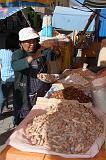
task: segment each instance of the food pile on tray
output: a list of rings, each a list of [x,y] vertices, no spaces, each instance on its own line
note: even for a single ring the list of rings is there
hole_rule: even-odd
[[[92,80],[94,80],[96,76],[90,70],[83,71],[79,69],[77,70],[66,70],[61,74],[53,74],[39,73],[37,76],[39,79],[47,83],[54,83],[48,92],[45,97],[38,97],[36,104],[33,108],[34,108],[29,114],[22,128],[17,131],[13,134],[22,135],[18,139],[13,135],[13,140],[11,144],[15,147],[27,151],[31,151],[53,155],[57,155],[62,156],[68,158],[90,158],[95,156],[99,152],[98,148],[100,149],[103,144],[105,139],[104,128],[104,115],[100,113],[99,112],[98,108],[94,107],[93,100],[90,89],[91,89],[91,84]],[[21,143],[17,147],[17,143]]]
[[[53,151],[57,153],[70,154],[83,154],[87,152],[91,147],[94,143],[96,139],[102,135],[103,135],[104,130],[104,126],[102,121],[96,117],[96,116],[90,109],[86,107],[86,104],[80,103],[77,101],[64,100],[57,104],[59,105],[56,105],[52,103],[51,105],[44,114],[37,116],[34,117],[27,125],[25,129],[25,135],[31,145],[39,147],[44,147],[41,149],[46,149],[49,151]]]

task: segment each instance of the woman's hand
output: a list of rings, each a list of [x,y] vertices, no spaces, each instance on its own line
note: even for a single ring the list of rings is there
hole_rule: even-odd
[[[26,56],[26,59],[29,64],[33,61],[33,57],[32,56],[28,56],[27,58]]]
[[[37,53],[32,54],[31,57],[34,59],[36,59],[43,56],[43,54],[37,52]]]
[[[33,60],[43,56],[44,55],[40,53],[42,52],[38,50],[35,54],[34,52],[31,56],[26,57],[28,63],[30,64]]]

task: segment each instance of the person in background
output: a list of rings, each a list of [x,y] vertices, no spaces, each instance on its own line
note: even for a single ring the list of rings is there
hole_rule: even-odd
[[[37,77],[37,74],[40,73],[47,73],[48,67],[47,68],[48,61],[49,61],[45,55],[45,50],[42,50],[42,48],[39,44],[39,36],[37,32],[32,28],[31,27],[27,27],[22,29],[19,31],[19,39],[20,49],[17,50],[13,53],[12,58],[12,66],[14,70],[15,76],[15,93],[14,100],[15,104],[14,113],[14,124],[17,125],[22,121],[32,108],[35,104],[37,99],[37,97],[43,97],[50,88],[51,86],[51,84],[40,81]]]
[[[106,66],[106,47],[102,47],[99,53],[98,58],[97,66],[102,69],[103,68],[105,68]]]
[[[2,112],[2,105],[3,105],[4,98],[3,97],[2,89],[1,89],[1,78],[0,78],[0,116]],[[1,65],[0,65],[0,70],[1,70]],[[0,60],[0,64],[1,64],[1,60]],[[2,77],[0,76],[0,77]]]
[[[0,107],[1,109],[0,113],[1,112],[2,113],[6,102],[7,105],[8,101],[8,97],[11,89],[12,91],[14,87],[14,71],[11,65],[11,63],[13,51],[19,47],[18,42],[18,35],[15,33],[9,33],[7,36],[5,45],[5,49],[1,49],[0,52],[0,62],[1,78],[1,88],[3,95],[3,97],[2,102]]]

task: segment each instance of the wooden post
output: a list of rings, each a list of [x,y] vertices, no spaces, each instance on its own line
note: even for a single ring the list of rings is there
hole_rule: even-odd
[[[79,44],[75,47],[80,48],[81,45],[83,41],[83,37],[89,26],[93,20],[97,13],[95,12],[93,12],[89,19],[88,20],[88,21],[84,29],[79,37],[80,37],[78,43]]]

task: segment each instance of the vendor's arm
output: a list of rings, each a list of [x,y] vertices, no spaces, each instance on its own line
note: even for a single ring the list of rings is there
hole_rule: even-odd
[[[17,50],[19,51],[14,52],[12,56],[12,66],[15,72],[16,71],[21,71],[26,69],[29,68],[29,64],[35,59],[36,59],[42,56],[40,53],[34,53],[30,56],[25,56],[25,53],[21,52],[21,50]]]
[[[16,71],[21,71],[26,69],[29,68],[29,64],[26,57],[25,57],[24,53],[21,52],[21,50],[18,50],[14,52],[12,56],[12,66],[15,72]],[[24,57],[24,58],[23,59],[23,57]]]

